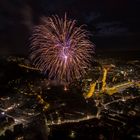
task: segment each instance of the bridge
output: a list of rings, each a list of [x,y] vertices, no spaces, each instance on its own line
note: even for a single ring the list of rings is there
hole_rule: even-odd
[[[103,69],[104,74],[103,72],[102,85],[101,90],[96,90],[96,86],[98,83],[97,81],[93,83],[91,83],[89,88],[88,92],[83,94],[86,100],[87,99],[93,97],[96,92],[96,96],[97,95],[101,93],[105,93],[111,95],[115,94],[113,93],[121,92],[130,87],[137,86],[135,87],[140,87],[140,81],[128,81],[121,83],[115,85],[111,87],[108,87],[106,81],[108,69],[106,68]]]

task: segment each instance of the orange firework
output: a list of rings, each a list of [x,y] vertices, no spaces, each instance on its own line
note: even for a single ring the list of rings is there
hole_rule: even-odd
[[[34,28],[33,34],[31,40],[31,50],[30,57],[34,64],[36,68],[40,69],[42,72],[47,73],[50,79],[55,79],[60,81],[71,82],[75,79],[76,79],[80,78],[86,74],[86,69],[90,67],[91,66],[92,56],[94,52],[94,45],[90,42],[88,38],[89,36],[88,32],[84,29],[83,30],[83,26],[77,27],[76,26],[76,21],[74,20],[68,20],[66,16],[64,18],[60,18],[57,16],[51,16],[53,17],[42,18],[42,23]]]

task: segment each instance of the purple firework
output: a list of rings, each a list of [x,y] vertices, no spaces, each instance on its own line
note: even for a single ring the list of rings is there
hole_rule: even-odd
[[[40,69],[42,72],[47,73],[50,79],[52,78],[60,81],[71,82],[75,79],[77,79],[85,75],[86,73],[86,69],[90,67],[91,67],[92,55],[93,57],[94,49],[94,45],[89,40],[89,34],[84,28],[83,30],[83,26],[77,27],[76,26],[76,21],[74,20],[68,20],[66,16],[64,18],[60,18],[57,16],[51,16],[53,17],[42,18],[42,23],[34,28],[33,34],[31,40],[31,49],[30,57],[34,64],[36,68]]]

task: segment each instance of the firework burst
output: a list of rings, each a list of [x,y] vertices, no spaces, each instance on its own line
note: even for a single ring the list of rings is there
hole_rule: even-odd
[[[83,30],[83,26],[77,27],[76,26],[76,21],[74,20],[68,20],[66,16],[64,18],[60,18],[57,16],[51,16],[53,17],[44,18],[42,19],[42,23],[34,28],[33,34],[31,40],[31,48],[30,57],[34,64],[36,68],[40,69],[42,72],[47,73],[50,79],[56,79],[60,81],[70,82],[83,76],[86,74],[86,69],[90,67],[91,66],[92,56],[94,48],[94,45],[90,42],[88,38],[89,34],[84,28]]]

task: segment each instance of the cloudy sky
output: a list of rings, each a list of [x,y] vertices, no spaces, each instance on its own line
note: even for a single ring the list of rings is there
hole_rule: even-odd
[[[90,31],[92,35],[91,39],[96,45],[97,50],[140,50],[140,42],[139,44],[140,36],[140,0],[0,0],[0,54],[17,53],[23,53],[27,54],[28,52],[29,37],[31,33],[32,29],[34,25],[39,24],[39,21],[42,16],[50,16],[53,14],[57,14],[60,16],[64,16],[65,12],[67,13],[68,17],[72,19],[76,19],[78,25],[82,24],[86,24],[87,26],[86,28]]]

